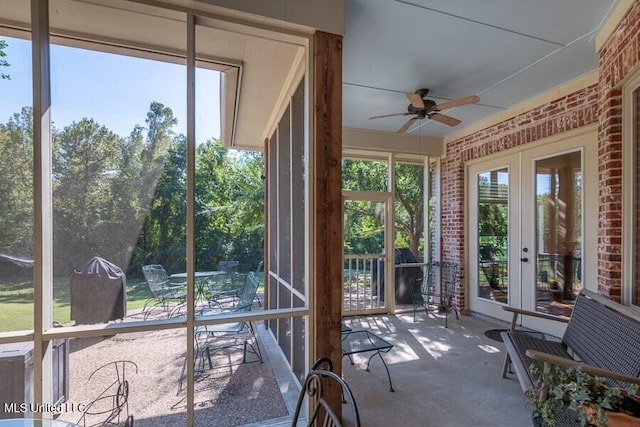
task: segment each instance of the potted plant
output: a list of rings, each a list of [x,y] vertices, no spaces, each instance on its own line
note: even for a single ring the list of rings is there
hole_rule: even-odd
[[[560,287],[558,279],[554,278],[549,279],[548,284],[549,282],[550,293],[551,291],[553,301],[558,302],[562,302],[563,300],[563,291]]]
[[[640,426],[640,399],[636,394],[638,387],[634,385],[626,388],[608,386],[606,379],[592,374],[584,370],[579,366],[564,369],[556,366],[552,367],[548,372],[540,373],[536,366],[532,365],[529,370],[538,378],[534,387],[526,393],[531,399],[533,410],[534,425],[545,427],[555,425],[555,420],[558,414],[565,413],[574,417],[581,426],[611,427],[616,426]]]

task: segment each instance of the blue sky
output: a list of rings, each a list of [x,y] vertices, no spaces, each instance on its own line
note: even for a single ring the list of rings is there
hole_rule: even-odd
[[[122,136],[128,136],[135,124],[144,125],[147,112],[152,101],[158,101],[171,108],[178,121],[176,132],[186,134],[186,67],[182,65],[54,45],[51,50],[52,118],[55,128],[60,129],[85,117],[94,119],[102,125]],[[9,46],[5,51],[10,66],[2,71],[11,75],[11,80],[0,80],[0,123],[5,123],[12,114],[32,104],[32,92],[31,43],[25,40],[1,36]],[[196,73],[196,140],[201,142],[213,137],[220,138],[219,109],[219,73],[199,68]]]

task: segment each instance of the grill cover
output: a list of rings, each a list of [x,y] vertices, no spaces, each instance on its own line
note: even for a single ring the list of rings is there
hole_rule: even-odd
[[[414,286],[420,286],[423,278],[423,272],[421,267],[397,267],[395,270],[395,301],[399,304],[412,304],[413,300],[413,294]],[[384,259],[380,259],[372,264],[372,280],[375,284],[380,273],[380,284],[381,300],[384,300],[385,277],[384,270]],[[395,264],[414,263],[419,262],[409,248],[397,248],[395,251]],[[378,294],[374,292],[374,295]]]
[[[94,257],[80,270],[75,270],[71,277],[70,283],[71,305],[71,318],[77,324],[88,324],[103,323],[111,320],[122,319],[126,314],[126,276],[121,268],[100,257]]]

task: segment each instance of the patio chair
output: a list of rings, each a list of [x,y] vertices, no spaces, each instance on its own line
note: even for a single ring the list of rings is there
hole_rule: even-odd
[[[261,260],[256,268],[255,273],[257,277],[262,276],[264,279],[264,261]],[[255,299],[257,303],[258,301],[259,306],[262,307],[262,303],[258,294],[256,292],[256,296]]]
[[[223,261],[218,266],[219,270],[227,272],[226,285],[225,291],[227,294],[240,293],[244,287],[248,275],[251,271],[251,265],[237,261]],[[262,268],[262,261],[258,264],[258,268],[252,273],[257,274],[263,274],[258,270]],[[262,307],[262,303],[257,293],[254,299],[260,307]]]
[[[151,265],[146,265],[142,267],[143,274],[152,296],[144,304],[142,311],[145,321],[150,316],[154,308],[160,308],[167,313],[168,317],[171,317],[179,311],[180,307],[184,306],[186,298],[186,282],[181,281],[177,282],[170,279],[162,265],[156,264]]]
[[[217,351],[242,345],[243,351],[242,363],[247,363],[247,353],[254,354],[260,363],[264,362],[254,327],[250,321],[239,321],[230,323],[200,326],[196,328],[196,358],[202,358],[204,366],[205,356],[210,369],[213,368],[211,356]],[[233,307],[229,310],[204,309],[201,313],[202,316],[213,316],[221,314],[240,314],[251,310],[257,289],[259,284],[256,276],[252,272],[247,275],[247,279],[244,287]],[[204,345],[199,345],[201,337],[204,337]],[[238,339],[242,340],[241,344],[236,343]]]
[[[231,288],[227,273],[223,273],[206,278],[201,287],[202,298],[206,301],[209,307],[216,307],[221,308],[228,302],[233,300],[237,296],[237,292]]]
[[[128,402],[129,394],[129,383],[127,379],[127,369],[134,369],[134,373],[138,373],[138,367],[134,362],[126,360],[120,360],[107,363],[94,370],[87,380],[95,383],[95,388],[102,391],[89,403],[85,406],[82,414],[77,424],[88,427],[111,425],[124,425],[124,427],[133,427],[134,423],[134,419],[133,415],[129,414]],[[120,424],[122,419],[124,419],[124,424]]]
[[[221,261],[218,265],[218,270],[224,271],[228,273],[230,272],[237,271],[237,268],[239,264],[239,261],[235,260],[229,260],[225,261]]]
[[[307,396],[311,406],[309,412],[309,418],[304,425],[309,426],[316,425],[340,427],[346,424],[338,417],[332,405],[327,399],[326,393],[328,389],[333,388],[333,386],[340,387],[342,391],[342,400],[343,406],[342,415],[342,419],[349,420],[349,424],[357,427],[361,425],[358,408],[352,392],[348,384],[343,380],[341,376],[333,372],[333,365],[330,359],[326,358],[321,358],[316,361],[307,375],[304,382],[299,395],[291,426],[295,427],[299,425],[298,423],[305,415],[301,415],[303,404]],[[345,411],[345,408],[351,408],[350,412]]]
[[[448,327],[448,314],[453,310],[456,315],[456,319],[460,319],[457,307],[454,303],[455,292],[456,288],[458,267],[457,263],[437,261],[429,264],[427,271],[426,281],[420,281],[416,283],[413,296],[414,322],[418,305],[423,305],[428,315],[430,305],[437,305],[437,312],[445,314],[445,327]]]

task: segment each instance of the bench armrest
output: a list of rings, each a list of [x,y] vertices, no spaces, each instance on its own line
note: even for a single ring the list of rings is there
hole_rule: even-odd
[[[625,375],[612,371],[585,364],[582,362],[577,361],[560,357],[546,353],[534,350],[527,350],[526,355],[532,359],[542,361],[545,365],[545,371],[548,365],[554,365],[566,368],[575,366],[579,366],[585,371],[597,376],[605,377],[607,378],[632,384],[640,385],[640,378]]]
[[[569,323],[569,318],[559,317],[537,312],[519,309],[518,308],[502,306],[502,310],[513,313],[513,316],[511,324],[511,332],[515,329],[516,324],[518,315],[523,315],[535,317],[565,323]]]

